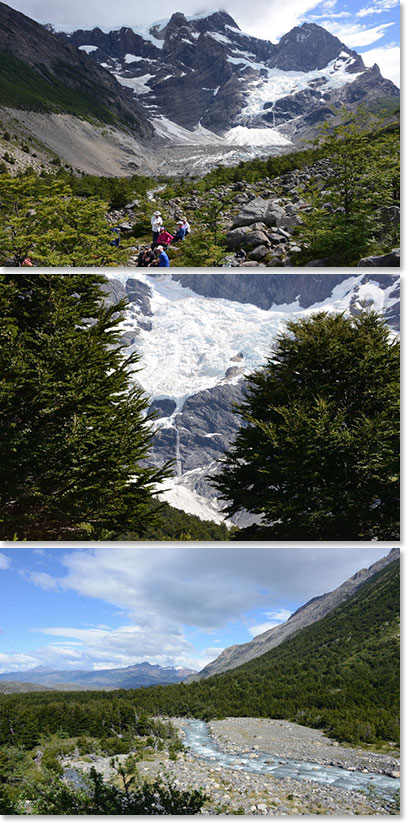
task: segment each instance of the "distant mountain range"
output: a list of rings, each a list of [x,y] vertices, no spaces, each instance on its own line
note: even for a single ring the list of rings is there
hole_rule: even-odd
[[[65,162],[93,173],[120,175],[141,171],[166,173],[171,149],[171,173],[185,173],[185,167],[196,174],[222,162],[233,164],[250,157],[293,150],[303,138],[313,136],[319,123],[337,123],[336,111],[344,105],[352,110],[362,103],[372,111],[383,109],[391,114],[399,104],[399,90],[392,82],[383,78],[377,65],[366,69],[361,56],[317,24],[306,23],[289,31],[277,44],[245,34],[231,16],[222,11],[190,17],[176,11],[170,18],[141,31],[127,27],[109,31],[96,26],[90,30],[74,29],[56,32],[50,25],[44,26],[0,2],[0,120],[32,135]]]
[[[184,668],[163,667],[145,662],[122,668],[103,669],[96,671],[72,670],[57,670],[44,666],[39,666],[25,672],[8,672],[0,674],[0,693],[2,689],[2,682],[11,683],[27,683],[31,685],[39,685],[56,690],[75,690],[77,685],[82,689],[105,689],[136,688],[158,684],[166,684],[179,682],[195,672]],[[29,688],[30,691],[36,688]],[[11,689],[15,691],[15,686]]]

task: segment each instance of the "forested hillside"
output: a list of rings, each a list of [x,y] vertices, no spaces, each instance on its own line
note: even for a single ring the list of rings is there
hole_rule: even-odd
[[[251,716],[281,718],[323,729],[338,740],[352,743],[390,741],[398,741],[399,734],[399,562],[395,562],[374,577],[344,605],[336,609],[321,621],[303,630],[273,650],[235,670],[196,683],[153,687],[131,691],[4,695],[0,697],[0,745],[20,744],[30,750],[43,735],[88,735],[104,741],[113,735],[121,734],[121,742],[116,738],[116,745],[125,748],[140,730],[139,725],[151,725],[147,715],[191,716],[204,719],[231,716]]]

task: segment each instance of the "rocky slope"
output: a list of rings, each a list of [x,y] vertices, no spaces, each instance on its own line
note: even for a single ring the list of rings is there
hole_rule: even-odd
[[[114,76],[69,42],[63,42],[53,32],[5,4],[0,2],[0,121],[3,128],[37,143],[38,163],[29,156],[29,164],[35,167],[51,156],[57,156],[74,167],[99,174],[131,174],[141,166],[149,168],[149,142],[153,135],[153,129],[133,93],[118,82]],[[96,154],[96,159],[92,161],[92,154]],[[117,161],[113,164],[110,155]]]
[[[254,658],[260,656],[281,644],[290,636],[304,628],[318,621],[348,599],[369,579],[389,564],[399,559],[400,553],[399,548],[393,548],[387,556],[381,559],[366,569],[362,569],[332,592],[314,598],[294,612],[287,621],[257,636],[251,641],[242,645],[234,645],[222,651],[218,658],[205,667],[199,674],[193,675],[185,681],[189,682],[209,677],[214,675],[240,666]]]
[[[391,326],[397,330],[399,321],[398,276],[387,274],[278,274],[254,272],[187,274],[174,271],[170,274],[107,274],[106,292],[108,301],[116,302],[120,297],[127,297],[129,304],[122,326],[123,343],[141,354],[141,369],[135,377],[146,391],[158,416],[151,457],[154,464],[161,465],[171,459],[175,461],[174,477],[166,482],[164,497],[171,505],[206,519],[220,522],[223,518],[214,490],[207,477],[217,469],[217,461],[234,438],[239,422],[232,409],[244,393],[244,377],[263,364],[276,336],[286,319],[321,309],[356,313],[366,306],[371,306],[382,312]],[[239,520],[237,524],[247,524],[247,520]]]

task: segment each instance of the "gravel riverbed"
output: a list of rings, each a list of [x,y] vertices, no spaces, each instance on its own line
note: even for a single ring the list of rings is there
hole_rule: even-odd
[[[138,768],[141,776],[149,779],[167,773],[179,789],[202,788],[210,798],[200,812],[205,815],[226,815],[239,813],[247,815],[312,815],[316,814],[339,815],[387,815],[397,813],[391,803],[374,793],[368,795],[360,792],[323,784],[295,780],[291,778],[278,779],[269,774],[258,774],[228,769],[192,755],[188,752],[178,754],[176,762],[170,759],[167,752],[158,753],[152,758],[139,763]],[[250,752],[255,757],[257,750],[291,758],[338,765],[345,768],[389,773],[398,771],[398,761],[392,757],[344,747],[322,735],[320,731],[292,724],[285,721],[242,718],[210,722],[210,729],[215,741],[222,750],[239,754]],[[113,776],[109,757],[94,757],[91,762],[67,760],[64,767],[76,767],[87,772],[93,766],[107,779]],[[173,722],[183,736],[188,721],[176,718]],[[119,760],[124,760],[126,756],[118,756]]]

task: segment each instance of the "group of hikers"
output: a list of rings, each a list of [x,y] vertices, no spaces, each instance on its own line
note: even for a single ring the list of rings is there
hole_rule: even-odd
[[[166,250],[170,245],[174,245],[178,242],[184,240],[185,236],[191,231],[189,223],[185,216],[178,221],[176,233],[174,235],[165,230],[163,223],[162,216],[160,211],[155,211],[151,218],[152,236],[152,243],[141,250],[138,256],[137,267],[149,267],[153,266],[166,267],[170,267],[170,262]]]
[[[185,216],[177,222],[177,229],[174,235],[165,230],[160,210],[155,212],[151,218],[152,236],[152,249],[160,245],[168,247],[169,245],[173,245],[180,241],[184,240],[185,236],[191,231],[189,222]]]

